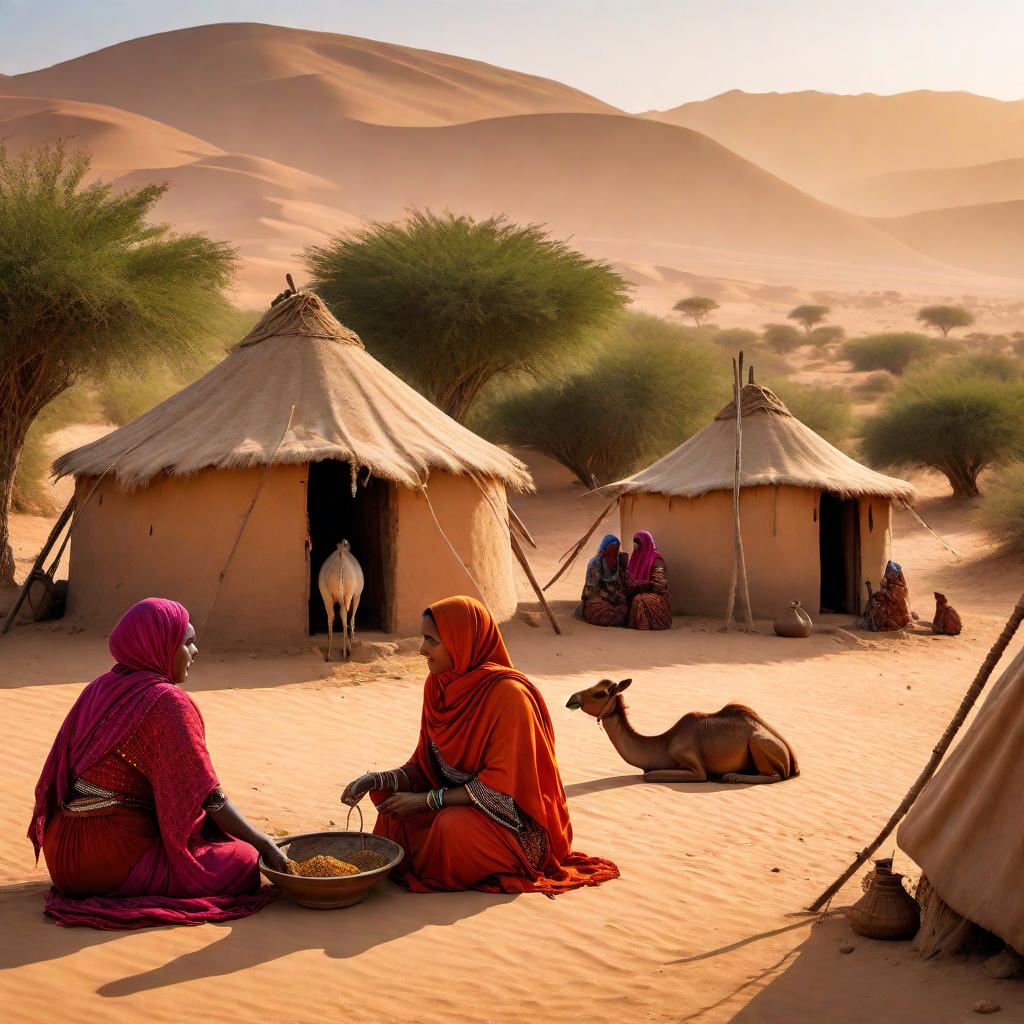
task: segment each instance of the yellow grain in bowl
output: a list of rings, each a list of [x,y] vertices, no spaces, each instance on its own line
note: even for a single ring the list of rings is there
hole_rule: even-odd
[[[353,864],[328,855],[317,855],[303,861],[295,861],[289,860],[287,864],[288,874],[304,877],[336,877],[353,875],[360,873],[360,868]]]

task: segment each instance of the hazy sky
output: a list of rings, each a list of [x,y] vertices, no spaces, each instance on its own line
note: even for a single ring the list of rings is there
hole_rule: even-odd
[[[120,41],[160,31],[219,21],[257,21],[357,35],[466,56],[563,81],[627,110],[663,108],[736,88],[752,91],[898,92],[912,89],[965,90],[1010,100],[1024,97],[1024,62],[1020,58],[1024,31],[1024,0],[537,0],[105,0],[0,0],[0,72],[10,74],[46,66]]]

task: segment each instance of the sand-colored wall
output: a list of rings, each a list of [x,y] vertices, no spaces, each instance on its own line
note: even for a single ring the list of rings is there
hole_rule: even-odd
[[[433,472],[428,486],[430,499],[440,525],[463,561],[483,589],[483,599],[499,622],[511,618],[517,607],[515,572],[507,528],[501,524],[472,479]],[[396,573],[395,630],[400,633],[418,633],[421,612],[433,601],[456,594],[481,595],[440,534],[423,494],[398,487],[398,540],[396,554]],[[497,510],[505,509],[506,495],[503,485],[493,484],[492,499]]]
[[[878,497],[860,498],[861,574],[860,589],[862,609],[866,600],[865,582],[870,581],[874,589],[878,589],[886,563],[891,556],[892,536],[892,504],[886,499]]]
[[[718,490],[694,500],[646,494],[627,496],[620,503],[621,531],[626,544],[636,530],[649,529],[667,560],[675,612],[716,617],[724,613],[733,561],[732,493]],[[793,600],[799,600],[813,615],[820,607],[820,561],[817,513],[820,491],[792,487],[760,487],[744,489],[741,499],[741,519],[753,614],[775,618]],[[860,501],[862,593],[865,578],[877,585],[891,546],[891,505],[885,498],[865,498]]]
[[[203,619],[263,469],[232,471],[205,470],[190,478],[161,477],[146,487],[127,494],[105,479],[89,502],[71,541],[68,616],[74,621],[107,631],[133,602],[149,596],[169,597],[187,606],[197,626]],[[262,642],[293,642],[307,635],[306,466],[275,466],[267,478],[219,594],[202,641],[207,643]],[[80,478],[77,485],[80,500],[93,484],[93,478]]]
[[[644,494],[627,496],[620,503],[621,527],[625,545],[637,530],[648,529],[667,560],[675,612],[709,617],[724,615],[733,563],[733,512],[731,492],[715,491],[696,499],[678,498]],[[812,613],[819,608],[820,578],[817,525],[814,518],[818,492],[790,487],[756,487],[742,491],[741,518],[751,601],[755,615],[776,617],[793,600],[800,600]]]

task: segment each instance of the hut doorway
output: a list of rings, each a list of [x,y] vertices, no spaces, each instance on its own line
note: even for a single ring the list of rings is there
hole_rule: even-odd
[[[826,492],[822,492],[819,505],[820,591],[820,612],[859,614],[861,608],[860,582],[861,568],[859,503],[857,499],[844,499]]]
[[[356,620],[357,631],[389,630],[391,625],[391,596],[393,575],[391,486],[385,481],[371,476],[364,485],[361,479],[353,497],[351,468],[348,462],[326,460],[308,465],[307,514],[309,542],[309,591],[308,610],[310,635],[327,633],[327,617],[318,586],[319,569],[341,540],[348,539],[353,552],[363,570],[365,582]]]

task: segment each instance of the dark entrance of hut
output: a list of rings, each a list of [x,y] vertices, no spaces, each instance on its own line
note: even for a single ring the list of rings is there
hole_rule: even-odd
[[[361,472],[355,496],[352,492],[352,476],[349,462],[326,460],[308,465],[307,514],[309,537],[309,598],[308,607],[310,635],[327,634],[327,621],[325,607],[319,591],[318,580],[321,566],[340,541],[347,539],[363,571],[365,583],[356,618],[357,632],[388,630],[391,622],[390,606],[392,554],[391,487],[386,481],[371,476],[365,483],[366,471]],[[340,620],[336,613],[335,628],[340,630]]]
[[[845,499],[822,491],[819,507],[820,588],[820,610],[824,612],[858,614],[861,610],[860,578],[861,570],[859,505],[858,499]]]

